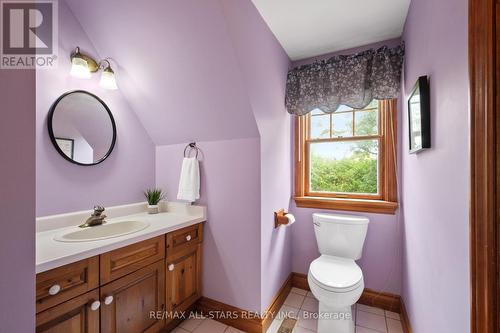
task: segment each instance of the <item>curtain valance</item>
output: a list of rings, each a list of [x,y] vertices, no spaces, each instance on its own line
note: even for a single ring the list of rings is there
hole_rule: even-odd
[[[286,106],[289,113],[297,115],[304,115],[317,108],[327,113],[335,112],[340,105],[346,105],[353,108],[360,109],[365,107],[374,99],[380,100],[398,98],[401,82],[401,73],[404,55],[404,43],[399,46],[391,49],[385,46],[376,50],[372,49],[351,55],[341,55],[295,68],[289,71],[287,79],[286,94]]]

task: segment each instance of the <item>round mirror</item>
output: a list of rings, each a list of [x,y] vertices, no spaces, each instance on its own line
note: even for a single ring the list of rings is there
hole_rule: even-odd
[[[95,165],[105,160],[111,153],[114,147],[116,139],[116,126],[112,115],[106,104],[98,97],[86,91],[78,91],[66,92],[55,101],[50,110],[48,120],[48,129],[51,140],[58,152],[66,159],[73,163],[81,165]]]

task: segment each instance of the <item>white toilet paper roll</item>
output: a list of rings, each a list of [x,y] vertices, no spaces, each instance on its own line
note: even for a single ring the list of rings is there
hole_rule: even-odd
[[[295,222],[295,218],[294,215],[289,213],[290,214],[285,214],[285,217],[287,217],[289,221],[287,225],[290,225],[294,223]]]

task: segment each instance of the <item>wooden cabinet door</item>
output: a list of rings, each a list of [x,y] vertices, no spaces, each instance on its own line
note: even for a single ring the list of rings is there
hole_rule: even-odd
[[[163,328],[165,321],[155,319],[154,312],[165,310],[165,263],[163,259],[157,262],[121,278],[101,287],[101,333],[146,333],[158,332]]]
[[[196,301],[201,295],[201,255],[202,251],[201,244],[199,244],[193,249],[180,253],[174,257],[167,259],[167,311],[184,311]]]
[[[94,290],[53,307],[47,310],[41,312],[36,315],[36,333],[99,333],[99,307],[95,306],[93,310],[90,305],[99,300],[99,294],[98,290]]]

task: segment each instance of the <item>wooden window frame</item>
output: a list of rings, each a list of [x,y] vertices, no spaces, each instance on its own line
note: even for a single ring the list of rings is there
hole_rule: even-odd
[[[390,214],[394,214],[398,206],[397,199],[397,189],[396,168],[394,147],[397,153],[397,100],[391,100],[379,101],[379,131],[377,135],[347,137],[341,138],[315,139],[314,142],[327,142],[370,139],[379,139],[379,193],[373,195],[367,194],[323,193],[309,191],[309,159],[304,157],[309,155],[310,140],[308,140],[309,134],[309,116],[295,117],[295,147],[294,151],[295,165],[295,188],[294,199],[298,207],[352,211]]]

